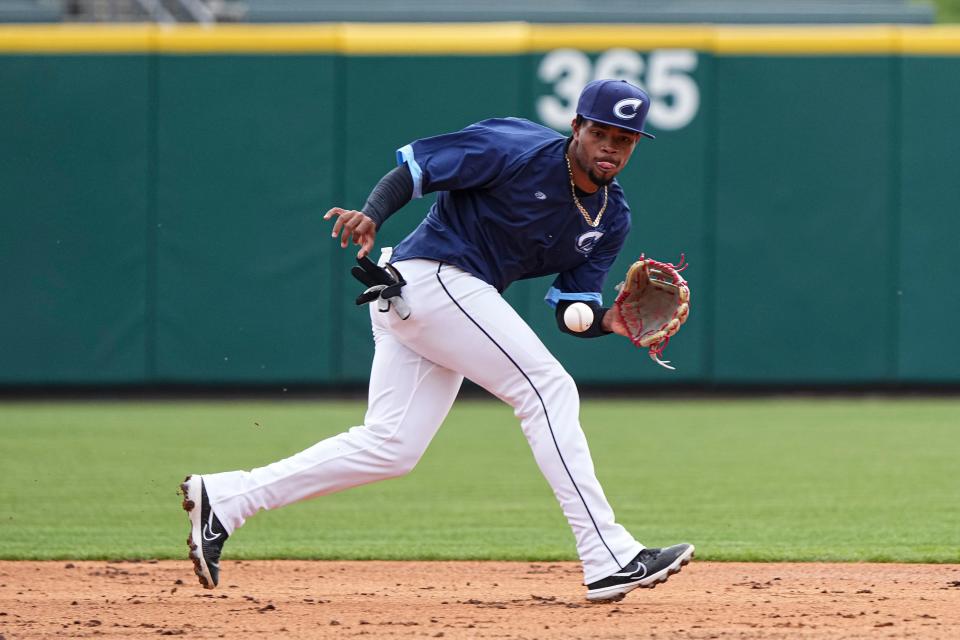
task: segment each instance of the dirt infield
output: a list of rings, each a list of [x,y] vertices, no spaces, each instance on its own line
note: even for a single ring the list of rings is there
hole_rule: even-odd
[[[0,639],[79,637],[142,638],[183,635],[193,638],[497,638],[923,638],[960,638],[960,565],[693,563],[654,590],[637,590],[616,604],[588,604],[585,599],[578,566],[572,563],[441,562],[364,562],[226,561],[220,589],[206,592],[197,584],[190,562],[0,562]]]

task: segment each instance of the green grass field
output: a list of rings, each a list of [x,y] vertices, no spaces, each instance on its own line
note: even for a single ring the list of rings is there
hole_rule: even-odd
[[[864,399],[585,401],[582,414],[598,473],[621,522],[649,547],[691,540],[704,560],[794,560],[960,562],[960,400]],[[363,403],[291,401],[266,402],[1,402],[0,559],[84,559],[183,558],[187,528],[176,487],[185,474],[257,466],[290,454],[363,420]],[[573,539],[549,488],[537,469],[510,409],[492,401],[460,401],[413,474],[257,515],[225,547],[225,558],[462,559],[575,560]]]

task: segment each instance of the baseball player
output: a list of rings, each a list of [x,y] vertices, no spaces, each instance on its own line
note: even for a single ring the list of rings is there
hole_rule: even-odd
[[[685,543],[663,548],[646,548],[619,525],[598,481],[579,418],[579,396],[575,382],[501,294],[514,280],[557,274],[545,301],[555,308],[559,329],[585,339],[627,331],[620,321],[602,305],[601,291],[606,277],[630,229],[629,209],[616,177],[626,165],[640,139],[654,137],[643,129],[650,102],[644,91],[622,80],[599,80],[586,85],[580,96],[570,138],[527,120],[511,118],[485,120],[459,131],[415,141],[397,150],[398,165],[378,182],[361,211],[331,208],[324,217],[335,220],[331,234],[345,249],[350,242],[360,247],[354,275],[368,286],[360,301],[369,301],[375,347],[365,422],[283,460],[252,470],[188,476],[181,487],[190,521],[189,552],[202,585],[212,589],[218,584],[222,545],[252,514],[305,499],[408,473],[414,468],[450,409],[465,376],[513,407],[540,469],[550,485],[574,533],[589,601],[615,601],[636,587],[654,587],[690,561],[695,547]],[[423,222],[391,251],[385,249],[379,267],[366,259],[381,225],[407,202],[433,192],[437,198]],[[586,330],[574,331],[564,323],[564,309],[578,301],[588,305],[595,318]]]

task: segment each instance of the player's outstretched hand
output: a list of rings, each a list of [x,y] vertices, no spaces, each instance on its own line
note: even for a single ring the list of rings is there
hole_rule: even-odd
[[[605,331],[609,331],[625,337],[629,335],[627,327],[619,317],[615,310],[611,309],[606,313],[604,315],[602,321],[602,327]]]
[[[374,245],[376,234],[376,225],[372,219],[360,211],[350,210],[334,207],[324,215],[324,220],[328,220],[336,216],[337,218],[332,231],[331,237],[335,238],[340,237],[341,248],[346,248],[350,242],[361,247],[357,255],[358,259],[368,255]]]

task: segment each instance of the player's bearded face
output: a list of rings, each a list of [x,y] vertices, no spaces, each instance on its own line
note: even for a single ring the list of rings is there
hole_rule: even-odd
[[[609,184],[626,165],[639,138],[639,134],[621,128],[594,122],[585,119],[578,127],[574,122],[573,133],[574,142],[571,146],[571,155],[576,164],[595,186],[601,187]]]

